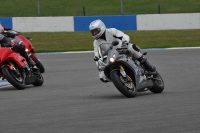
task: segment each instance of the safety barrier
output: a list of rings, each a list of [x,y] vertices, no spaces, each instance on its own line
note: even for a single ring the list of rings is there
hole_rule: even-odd
[[[136,23],[136,15],[114,15],[112,16],[82,16],[74,17],[75,31],[87,31],[89,30],[89,26],[90,22],[92,22],[94,20],[99,19],[101,20],[105,23],[106,27],[111,28],[115,27],[116,28],[120,30],[137,30]]]
[[[1,18],[0,16],[0,24],[4,26],[12,28],[12,18]]]
[[[60,32],[65,31],[69,32],[78,31],[88,31],[90,22],[97,19],[100,19],[105,23],[108,28],[114,27],[120,30],[158,30],[181,29],[200,29],[200,13],[187,13],[183,14],[159,14],[137,15],[120,15],[98,16],[77,16],[55,17],[22,17],[4,18],[0,18],[0,23],[5,26],[9,27],[22,32]]]

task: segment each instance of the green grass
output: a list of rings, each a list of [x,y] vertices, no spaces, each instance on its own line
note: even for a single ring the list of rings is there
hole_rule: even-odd
[[[121,7],[120,0],[40,0],[41,14],[43,16],[80,16],[84,15],[83,8],[84,6],[85,11],[85,15],[120,15],[121,13]],[[124,2],[124,14],[157,14],[158,12],[158,6],[160,6],[160,9],[161,13],[195,13],[200,12],[200,1],[198,0],[123,0]],[[3,17],[19,17],[34,16],[38,16],[37,0],[0,0],[0,16]]]
[[[121,15],[121,9],[120,0],[55,0],[40,0],[41,10],[41,16],[80,16],[84,15],[83,10],[83,6],[85,10],[85,15]],[[157,48],[180,47],[193,47],[200,46],[200,30],[169,30],[165,31],[123,31],[131,37],[131,43],[134,43],[138,45],[142,48]],[[31,37],[34,46],[37,52],[47,52],[68,51],[72,51],[93,50],[92,44],[93,40],[89,32],[43,32],[41,33],[22,33],[27,36]],[[200,0],[124,0],[124,14],[158,14],[158,6],[160,6],[161,13],[195,13],[200,12]],[[33,17],[38,16],[37,1],[39,0],[0,0],[0,17]]]
[[[200,45],[200,30],[164,30],[162,31],[124,31],[125,33],[129,35],[131,39],[130,42],[138,45],[142,48],[161,48],[182,47],[199,47]],[[23,33],[24,35],[29,37],[32,38],[32,42],[34,47],[35,47],[36,52],[50,52],[69,51],[84,51],[93,50],[93,39],[90,34],[89,32],[54,32],[56,33],[50,32],[42,32],[40,33]]]

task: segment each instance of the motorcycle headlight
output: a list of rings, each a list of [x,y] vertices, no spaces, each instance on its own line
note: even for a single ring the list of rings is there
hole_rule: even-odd
[[[110,59],[110,62],[114,62],[115,60],[112,56]]]
[[[115,53],[110,59],[110,63],[111,61],[113,63],[115,60],[115,55],[116,57]]]
[[[28,52],[29,51],[26,47],[25,51]]]

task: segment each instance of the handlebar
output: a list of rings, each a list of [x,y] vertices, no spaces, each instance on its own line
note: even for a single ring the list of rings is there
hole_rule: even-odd
[[[120,53],[118,54],[127,54],[128,50],[128,48],[126,47],[122,47],[120,48],[115,49]]]

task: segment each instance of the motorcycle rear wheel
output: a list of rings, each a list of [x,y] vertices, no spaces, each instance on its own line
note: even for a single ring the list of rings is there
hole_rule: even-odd
[[[22,75],[18,76],[13,72],[12,73],[12,69],[11,71],[8,66],[6,66],[2,68],[2,72],[4,76],[10,84],[11,84],[16,88],[19,90],[23,90],[26,86],[24,81]]]
[[[121,76],[119,71],[112,71],[110,75],[111,77],[111,79],[116,88],[125,96],[129,98],[132,98],[136,96],[137,94],[137,92],[134,82],[128,82],[131,84],[129,84],[130,86],[122,80],[123,77]],[[130,78],[132,80],[130,76],[128,75],[127,74],[128,78]]]

